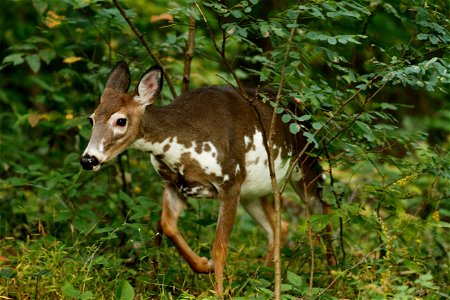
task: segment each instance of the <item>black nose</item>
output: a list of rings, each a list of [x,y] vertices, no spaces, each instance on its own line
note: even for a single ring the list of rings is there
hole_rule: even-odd
[[[80,158],[80,163],[83,169],[86,170],[91,170],[96,166],[99,164],[98,160],[95,156],[85,155]]]

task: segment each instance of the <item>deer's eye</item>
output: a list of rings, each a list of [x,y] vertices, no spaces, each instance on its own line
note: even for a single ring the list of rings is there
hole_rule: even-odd
[[[127,121],[127,119],[123,118],[119,118],[118,120],[117,118],[116,124],[117,126],[124,127],[126,125]]]
[[[93,126],[93,119],[90,117],[88,117],[88,119],[90,123],[91,126]]]

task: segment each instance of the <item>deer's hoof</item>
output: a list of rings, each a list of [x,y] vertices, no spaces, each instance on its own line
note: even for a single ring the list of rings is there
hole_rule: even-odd
[[[214,263],[213,259],[209,259],[207,263],[208,265],[209,270],[211,270],[208,272],[214,272]]]
[[[214,271],[214,263],[212,259],[209,259],[205,257],[201,257],[198,262],[195,263],[192,267],[193,270],[198,273],[213,273]]]

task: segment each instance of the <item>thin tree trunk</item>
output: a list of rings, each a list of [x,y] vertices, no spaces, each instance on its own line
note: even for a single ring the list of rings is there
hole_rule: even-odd
[[[195,18],[193,14],[191,14],[189,18],[189,30],[186,51],[184,57],[184,68],[182,84],[182,92],[185,92],[189,90],[190,79],[191,69],[191,63],[193,58],[195,46],[195,30],[196,22]],[[191,6],[194,7],[194,4]]]

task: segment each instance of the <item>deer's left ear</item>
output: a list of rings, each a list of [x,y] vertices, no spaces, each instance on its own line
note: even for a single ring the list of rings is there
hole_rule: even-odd
[[[143,74],[135,90],[134,95],[134,100],[138,102],[141,106],[145,106],[153,103],[155,99],[160,93],[162,88],[163,82],[163,69],[159,66],[153,66]]]

